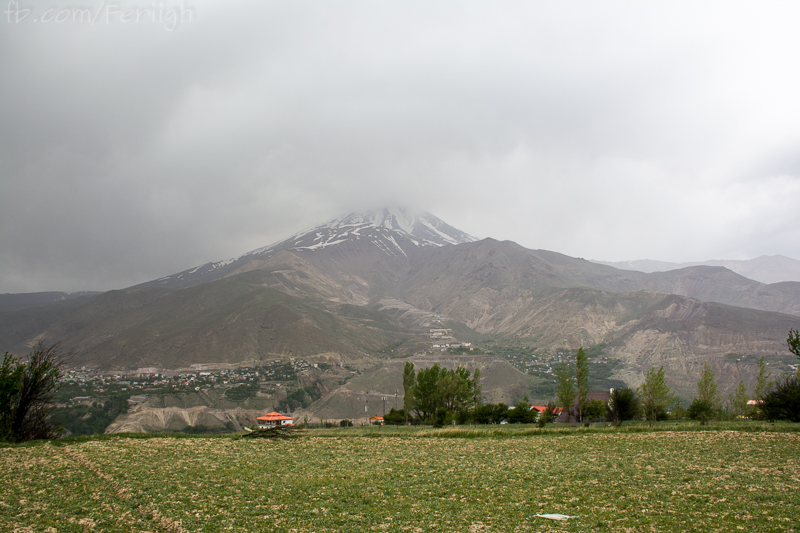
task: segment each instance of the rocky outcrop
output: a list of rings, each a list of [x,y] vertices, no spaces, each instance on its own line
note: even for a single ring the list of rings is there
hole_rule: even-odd
[[[105,433],[170,432],[183,430],[188,427],[204,426],[210,429],[231,429],[239,432],[243,427],[255,424],[257,417],[265,413],[261,410],[248,410],[240,408],[228,409],[220,409],[203,406],[199,406],[187,408],[172,407],[164,408],[154,408],[143,405],[126,414],[119,417],[106,429]]]

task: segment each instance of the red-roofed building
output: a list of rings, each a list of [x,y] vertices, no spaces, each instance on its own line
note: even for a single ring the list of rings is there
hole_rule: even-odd
[[[540,414],[546,410],[548,408],[545,406],[532,406],[531,409],[533,409],[537,410]],[[554,415],[559,415],[563,409],[562,407],[558,407],[556,406],[553,411]]]
[[[383,425],[384,421],[383,416],[374,416],[370,418],[369,417],[369,421],[370,425]]]
[[[280,426],[293,425],[293,418],[281,414],[276,412],[273,412],[257,418],[258,428],[262,429]]]

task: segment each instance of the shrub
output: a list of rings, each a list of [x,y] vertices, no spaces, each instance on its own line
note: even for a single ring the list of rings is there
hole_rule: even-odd
[[[479,405],[471,411],[471,417],[474,422],[480,424],[497,424],[506,419],[508,415],[508,406],[503,403],[498,404],[487,404]]]
[[[31,351],[27,363],[23,363],[6,351],[0,370],[0,440],[19,442],[38,439],[50,439],[58,436],[62,430],[53,426],[49,418],[49,409],[58,386],[58,380],[65,358],[61,352],[59,342],[48,347],[41,342]]]
[[[769,420],[786,420],[794,422],[800,422],[800,381],[796,375],[791,375],[779,380],[774,387],[768,393],[764,395],[760,408],[763,416]]]
[[[607,408],[607,404],[599,399],[593,399],[586,404],[586,418],[590,420],[599,420],[603,419],[606,414]]]
[[[704,425],[710,420],[716,416],[716,409],[711,401],[697,398],[694,398],[687,412],[689,418],[693,420],[699,420],[702,426]]]
[[[394,408],[391,408],[389,413],[384,416],[384,423],[388,425],[403,425],[405,421],[405,410],[403,409],[398,410]]]
[[[448,415],[448,411],[444,408],[439,408],[435,413],[433,419],[433,427],[443,427],[447,421]]]
[[[620,423],[625,420],[631,420],[635,418],[639,410],[638,399],[633,390],[626,388],[622,389],[614,389],[610,398],[607,416],[608,419]]]

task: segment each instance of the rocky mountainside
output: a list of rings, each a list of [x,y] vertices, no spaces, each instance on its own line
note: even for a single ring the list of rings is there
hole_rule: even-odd
[[[201,266],[145,284],[72,302],[67,310],[54,311],[61,301],[32,308],[7,310],[1,315],[0,348],[21,354],[37,340],[60,341],[75,354],[75,363],[110,369],[149,367],[176,368],[199,363],[226,363],[300,357],[315,362],[353,365],[365,370],[406,352],[436,356],[427,332],[432,328],[450,328],[458,339],[526,347],[544,353],[603,345],[604,356],[619,361],[614,377],[635,387],[650,366],[663,364],[676,390],[689,395],[704,361],[718,370],[723,390],[754,373],[756,357],[766,354],[778,362],[786,350],[785,339],[789,328],[800,328],[800,283],[761,284],[721,267],[695,267],[651,274],[622,270],[545,250],[529,250],[512,242],[489,239],[478,241],[429,214],[397,209],[383,209],[348,215],[231,260]],[[502,386],[492,394],[504,399]]]

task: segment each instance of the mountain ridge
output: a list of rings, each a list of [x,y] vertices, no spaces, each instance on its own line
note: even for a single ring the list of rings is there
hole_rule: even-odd
[[[663,272],[697,266],[712,266],[723,267],[750,279],[767,284],[771,284],[789,281],[800,282],[800,261],[777,254],[770,256],[764,255],[748,260],[713,260],[679,263],[645,259],[641,260],[612,262],[595,260],[593,262],[624,270],[632,270],[647,273]]]

